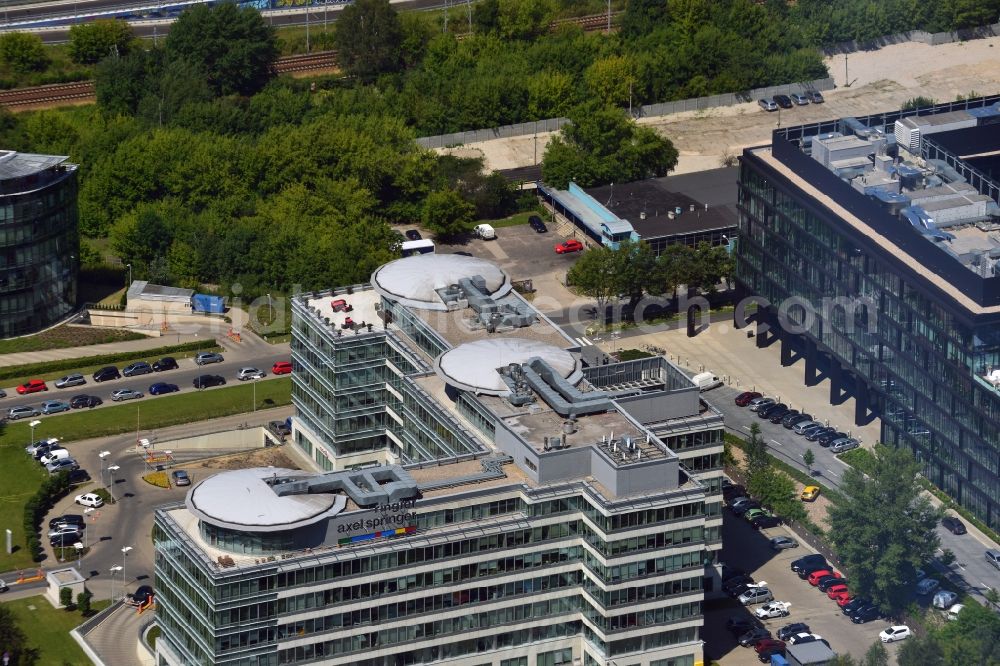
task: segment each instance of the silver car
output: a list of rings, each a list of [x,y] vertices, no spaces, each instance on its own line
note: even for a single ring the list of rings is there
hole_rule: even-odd
[[[72,458],[62,458],[64,459],[57,460],[45,466],[47,471],[51,474],[55,474],[64,471],[68,471],[78,469],[79,466],[76,460]]]
[[[797,105],[805,105],[809,104],[809,100],[807,96],[802,94],[794,93],[789,95],[792,101]]]
[[[837,440],[830,445],[830,451],[836,454],[845,452],[861,446],[859,440],[852,438],[845,438]]]
[[[778,110],[778,104],[771,98],[764,98],[759,100],[758,105],[764,110],[769,112]]]
[[[142,398],[144,393],[130,389],[119,389],[111,393],[111,399],[116,402],[121,401]]]
[[[770,539],[770,545],[773,550],[778,551],[786,549],[797,548],[799,544],[796,540],[786,536],[777,536]]]
[[[797,424],[792,428],[793,432],[800,435],[810,428],[817,426],[821,426],[824,424],[819,421],[810,420]]]
[[[85,377],[81,374],[71,374],[66,376],[65,376],[55,382],[55,387],[60,389],[85,385],[86,381]]]
[[[224,358],[221,354],[213,352],[201,352],[195,358],[195,362],[198,366],[213,363],[223,362]]]
[[[748,406],[750,411],[757,412],[763,408],[777,403],[774,398],[760,398],[752,401]]]

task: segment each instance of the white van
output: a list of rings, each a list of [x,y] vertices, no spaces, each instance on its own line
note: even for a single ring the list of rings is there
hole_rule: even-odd
[[[947,620],[952,621],[958,620],[959,614],[964,607],[964,604],[954,604],[948,611],[946,616]]]
[[[55,449],[46,454],[41,457],[40,461],[43,465],[47,465],[57,460],[61,460],[69,457],[70,455],[68,450],[64,449]]]
[[[724,383],[716,376],[710,372],[703,372],[692,377],[692,382],[699,387],[699,391],[703,392],[713,389],[722,385]]]
[[[496,239],[496,233],[494,228],[488,224],[479,224],[474,229],[475,236],[484,240],[491,240]]]

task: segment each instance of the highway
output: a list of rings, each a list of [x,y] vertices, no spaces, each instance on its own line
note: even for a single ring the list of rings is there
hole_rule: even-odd
[[[28,395],[17,395],[14,387],[6,388],[7,397],[0,400],[0,414],[6,415],[8,408],[27,405],[40,409],[42,403],[48,400],[59,400],[67,402],[74,396],[84,394],[95,395],[103,399],[103,404],[93,409],[100,409],[117,404],[127,404],[111,402],[110,394],[117,389],[129,388],[145,393],[144,397],[127,403],[160,398],[147,393],[149,386],[159,381],[178,385],[181,393],[194,392],[193,379],[202,374],[222,375],[228,384],[241,383],[235,377],[241,367],[256,367],[266,372],[265,380],[275,378],[269,371],[275,361],[290,359],[288,345],[275,345],[274,348],[254,347],[247,354],[224,352],[225,362],[197,366],[192,358],[178,359],[179,369],[96,383],[90,373],[85,374],[87,385],[56,390],[54,381],[48,381],[49,390]],[[82,410],[37,417],[41,419],[58,419],[60,414],[73,413]],[[29,417],[8,423],[28,422]],[[129,363],[117,364],[119,370]],[[146,358],[150,363],[156,358]],[[74,374],[72,370],[64,374]],[[144,359],[137,356],[136,361]]]

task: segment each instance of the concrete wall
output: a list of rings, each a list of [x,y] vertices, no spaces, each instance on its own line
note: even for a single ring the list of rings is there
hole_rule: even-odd
[[[617,399],[615,401],[621,408],[637,421],[642,424],[695,415],[699,413],[699,392],[694,386],[690,388],[666,392],[658,392]]]
[[[245,429],[218,432],[166,441],[157,442],[155,450],[181,450],[248,449],[263,448],[267,440],[264,427],[254,427]]]
[[[917,30],[887,35],[869,41],[861,42],[853,40],[832,45],[823,49],[824,54],[828,56],[866,50],[874,50],[888,45],[909,42],[919,42],[934,46],[959,41],[992,37],[1000,35],[1000,23],[992,25],[949,32],[931,33]]]

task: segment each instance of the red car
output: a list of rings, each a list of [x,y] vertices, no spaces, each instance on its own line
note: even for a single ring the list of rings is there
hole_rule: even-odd
[[[833,575],[833,572],[830,570],[823,569],[811,573],[808,577],[808,582],[813,586],[817,586],[821,578],[825,576]]]
[[[49,390],[46,384],[43,380],[33,379],[21,385],[17,386],[16,391],[19,394],[29,394]]]
[[[554,249],[557,254],[563,254],[573,252],[582,251],[585,247],[581,242],[574,239],[569,239],[559,244],[555,245]]]
[[[770,638],[765,638],[755,643],[754,646],[755,651],[759,653],[765,650],[772,649],[785,649],[785,643],[779,640]]]
[[[276,375],[290,374],[292,371],[292,365],[290,361],[278,361],[273,364],[272,369],[272,373]]]
[[[353,307],[349,304],[343,299],[336,299],[332,301],[331,305],[333,312],[349,312],[353,311]]]
[[[827,594],[828,598],[832,600],[836,600],[841,594],[849,594],[848,586],[844,584],[836,585],[828,589]]]
[[[742,407],[746,407],[749,403],[752,400],[759,397],[763,397],[761,393],[752,391],[748,391],[742,393],[735,398],[735,405]]]
[[[839,593],[834,600],[842,608],[852,601],[853,601],[854,597],[848,592]]]

